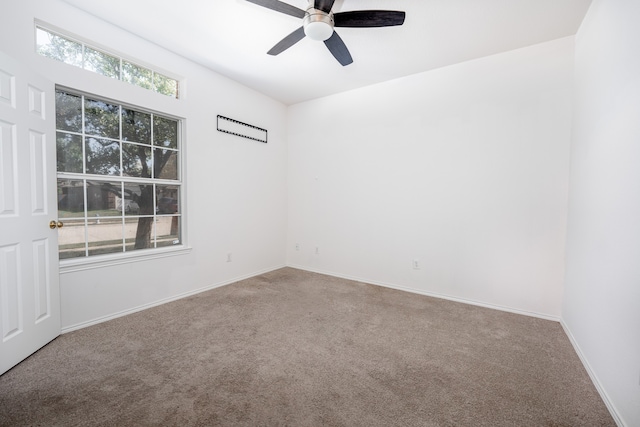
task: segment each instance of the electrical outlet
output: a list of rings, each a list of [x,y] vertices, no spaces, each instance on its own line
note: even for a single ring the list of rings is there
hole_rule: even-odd
[[[421,268],[419,260],[415,259],[412,262],[412,268],[417,270]]]
[[[298,243],[296,243],[295,246],[295,250],[298,251],[300,250],[300,247]]]
[[[315,248],[315,254],[318,255],[319,255],[320,251],[319,253],[319,248],[317,245]]]
[[[227,258],[226,262],[232,262],[232,253],[230,252],[228,253],[227,254]]]

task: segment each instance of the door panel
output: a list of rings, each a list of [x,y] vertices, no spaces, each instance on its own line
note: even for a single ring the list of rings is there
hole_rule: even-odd
[[[16,178],[17,149],[15,125],[11,123],[0,120],[0,165],[2,172],[0,175],[0,217],[12,216],[16,214],[17,198],[17,176]]]
[[[2,337],[3,341],[9,340],[14,336],[20,333],[22,329],[21,290],[22,286],[20,274],[20,246],[15,244],[0,247],[0,295],[2,298]]]
[[[30,144],[30,161],[31,183],[31,213],[34,215],[46,215],[49,210],[46,205],[47,203],[47,180],[46,182],[47,140],[46,135],[30,130],[29,134]]]
[[[56,199],[54,85],[0,52],[0,333],[0,375],[60,334],[60,302],[58,268],[57,230],[49,228],[49,221],[57,218]]]

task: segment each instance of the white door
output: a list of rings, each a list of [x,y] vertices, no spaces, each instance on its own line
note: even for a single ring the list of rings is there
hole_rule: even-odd
[[[50,229],[49,222],[57,219],[54,84],[0,52],[0,375],[59,335],[61,331],[57,229]]]

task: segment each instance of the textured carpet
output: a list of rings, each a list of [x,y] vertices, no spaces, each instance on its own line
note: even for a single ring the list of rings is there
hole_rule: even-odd
[[[0,426],[216,426],[615,426],[559,323],[427,297],[298,270],[286,268],[61,336],[0,378]]]

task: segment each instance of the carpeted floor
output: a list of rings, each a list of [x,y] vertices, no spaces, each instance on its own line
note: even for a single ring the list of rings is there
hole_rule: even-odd
[[[61,336],[0,378],[0,425],[5,426],[490,426],[615,426],[559,323],[422,296],[298,270],[286,268]]]

